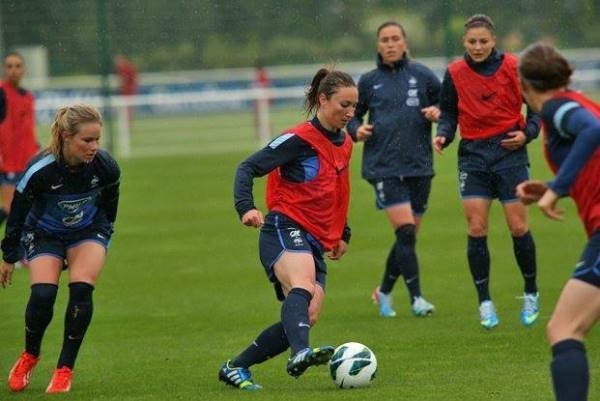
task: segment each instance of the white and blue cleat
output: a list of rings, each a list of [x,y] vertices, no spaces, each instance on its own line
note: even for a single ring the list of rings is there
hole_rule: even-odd
[[[297,353],[289,358],[286,367],[288,374],[297,379],[301,375],[311,366],[327,364],[330,360],[334,352],[335,348],[331,346],[321,346],[323,347],[311,348],[306,348],[297,352]]]
[[[378,305],[379,312],[380,316],[388,318],[396,316],[396,312],[392,309],[392,298],[391,294],[385,294],[379,291],[379,287],[376,287],[372,294],[372,299],[374,303]]]
[[[490,330],[494,328],[499,324],[499,320],[494,306],[493,302],[489,300],[482,302],[479,307],[480,323],[485,329]]]
[[[525,293],[523,297],[523,306],[521,311],[520,316],[521,323],[525,326],[529,326],[533,325],[539,316],[539,293]]]
[[[435,311],[435,306],[426,300],[421,296],[414,298],[411,308],[412,312],[415,316],[422,317],[427,316],[431,314]]]

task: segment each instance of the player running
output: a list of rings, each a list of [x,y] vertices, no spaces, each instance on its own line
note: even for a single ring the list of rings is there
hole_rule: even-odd
[[[551,365],[551,372],[557,401],[584,401],[588,399],[589,377],[589,368],[583,340],[600,316],[600,105],[581,94],[568,88],[573,70],[565,58],[550,45],[538,43],[528,47],[523,53],[519,66],[519,70],[523,94],[529,105],[536,111],[540,112],[545,128],[544,150],[550,169],[557,175],[550,183],[528,180],[518,185],[517,190],[518,197],[526,204],[535,202],[547,217],[560,221],[564,217],[556,205],[560,197],[569,196],[574,200],[588,236],[588,241],[572,276],[563,289],[547,328],[547,336],[552,348],[553,359]]]

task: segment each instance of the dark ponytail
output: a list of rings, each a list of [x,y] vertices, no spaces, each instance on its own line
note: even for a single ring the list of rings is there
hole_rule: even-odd
[[[306,94],[304,106],[307,117],[312,115],[319,109],[319,96],[324,93],[327,99],[328,99],[341,88],[346,87],[357,87],[352,77],[348,74],[342,71],[324,68],[320,68],[313,78]]]

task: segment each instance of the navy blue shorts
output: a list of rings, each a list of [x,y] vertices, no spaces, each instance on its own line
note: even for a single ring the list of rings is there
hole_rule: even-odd
[[[4,173],[0,173],[0,185],[10,185],[17,186],[18,182],[19,182],[23,175],[23,172],[2,172]]]
[[[424,177],[394,177],[377,179],[369,181],[375,190],[376,204],[377,209],[384,209],[401,204],[410,203],[414,215],[421,216],[426,212],[427,204],[430,193],[432,176],[426,176]]]
[[[600,231],[597,231],[591,235],[589,239],[572,276],[572,278],[580,280],[599,288],[600,288]]]
[[[261,262],[269,279],[274,285],[275,291],[278,299],[283,301],[284,295],[281,286],[274,272],[274,266],[284,251],[291,252],[299,252],[312,254],[315,263],[316,281],[324,290],[326,283],[327,267],[323,257],[323,249],[319,242],[310,234],[301,228],[294,221],[279,213],[269,213],[265,218],[265,222],[261,229],[259,240],[259,253]]]
[[[24,231],[21,238],[21,243],[24,249],[25,259],[29,261],[40,256],[53,256],[62,260],[66,259],[67,250],[88,241],[96,242],[108,249],[110,240],[110,236],[103,231],[96,228],[87,228],[73,232],[61,235],[57,234],[47,234],[39,232],[28,231]]]
[[[502,203],[518,201],[515,193],[517,185],[524,181],[529,179],[529,170],[527,166],[523,165],[503,169],[499,171],[459,171],[458,180],[459,178],[459,189],[460,195],[463,200],[471,198],[497,199]]]

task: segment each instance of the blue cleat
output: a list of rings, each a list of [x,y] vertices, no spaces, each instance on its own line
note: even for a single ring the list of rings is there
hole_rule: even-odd
[[[520,316],[521,323],[525,326],[530,326],[535,323],[539,315],[539,293],[525,293],[523,297],[523,306],[521,311]]]
[[[391,308],[392,302],[392,298],[391,294],[385,294],[379,291],[379,287],[376,287],[372,294],[372,298],[374,303],[378,305],[379,311],[380,316],[385,317],[396,317],[396,312]]]
[[[251,373],[249,369],[240,367],[231,367],[230,365],[231,361],[229,360],[220,368],[218,376],[219,380],[229,385],[241,389],[239,390],[253,391],[261,389],[263,387],[253,382]]]
[[[420,297],[415,297],[411,307],[412,313],[416,316],[420,317],[424,317],[432,314],[435,310],[435,306],[427,301],[423,297],[419,296]]]
[[[479,307],[480,318],[480,322],[482,326],[486,329],[491,330],[499,324],[499,320],[497,316],[495,308],[492,301],[488,300],[481,303]]]
[[[321,365],[325,364],[329,362],[334,352],[334,347],[330,346],[322,346],[324,347],[312,348],[306,348],[298,352],[287,360],[287,370],[288,374],[296,378],[303,374],[310,366]]]

